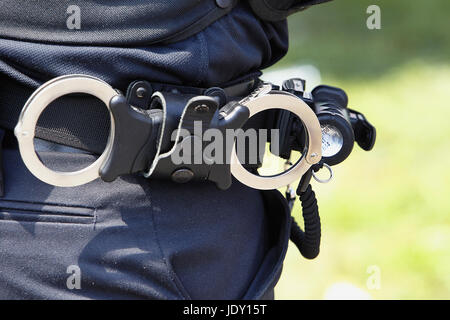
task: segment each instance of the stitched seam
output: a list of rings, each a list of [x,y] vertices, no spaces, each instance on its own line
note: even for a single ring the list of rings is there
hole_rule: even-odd
[[[50,225],[61,224],[73,226],[77,225],[82,226],[87,226],[91,228],[93,223],[91,222],[82,222],[76,221],[78,222],[70,221],[64,221],[60,220],[56,221],[49,221],[34,219],[27,220],[23,219],[13,219],[6,216],[1,216],[5,218],[4,219],[0,219],[0,221],[7,222],[11,222],[23,224],[34,224],[32,225],[41,224],[48,224]]]
[[[96,230],[97,218],[98,218],[97,213],[97,208],[95,208],[94,213],[93,219],[94,218],[93,224],[93,228],[94,232]]]
[[[9,202],[21,204],[20,203],[34,204],[51,206],[60,207],[74,208],[78,208],[95,210],[97,209],[94,207],[84,206],[76,205],[78,206],[67,204],[69,205],[62,205],[57,203],[51,202],[40,202],[23,200],[3,199],[1,199],[0,202]]]
[[[24,214],[31,213],[47,216],[62,216],[66,217],[83,218],[87,218],[91,219],[94,218],[94,215],[86,214],[85,215],[81,214],[75,214],[56,212],[47,211],[36,209],[17,208],[9,207],[5,207],[0,205],[0,214],[2,211],[11,212],[16,212],[18,213],[23,212]]]
[[[209,21],[209,17],[210,17],[220,10],[222,10],[216,7],[213,7],[212,9],[208,11],[205,15],[198,20],[192,23],[186,27],[182,30],[178,31],[173,34],[166,37],[161,40],[156,41],[158,42],[173,43],[184,40],[184,39],[189,38],[189,34],[193,35],[191,32],[197,27],[203,23],[205,23],[202,21]],[[212,23],[208,23],[206,27],[210,25]],[[205,27],[200,29],[202,30],[206,28]],[[216,18],[213,22],[217,20]]]
[[[209,54],[206,40],[204,35],[203,32],[199,32],[201,33],[198,33],[198,38],[200,42],[200,62],[201,62],[197,80],[196,83],[197,87],[207,76],[207,72],[209,65]]]

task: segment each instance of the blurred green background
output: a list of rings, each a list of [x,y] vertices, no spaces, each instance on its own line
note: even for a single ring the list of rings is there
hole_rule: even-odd
[[[302,258],[293,244],[289,248],[282,276],[276,290],[276,299],[370,298],[379,299],[450,299],[450,169],[450,60],[450,0],[420,1],[394,0],[336,0],[299,13],[289,18],[291,44],[289,54],[279,63],[268,71],[296,65],[312,64],[321,71],[322,82],[344,88],[350,97],[350,106],[364,113],[378,131],[378,138],[374,151],[367,153],[356,147],[347,161],[335,168],[335,181],[326,185],[313,184],[318,197],[323,227],[321,254],[316,260],[308,261]],[[368,6],[374,4],[381,8],[381,30],[369,30],[366,25]],[[379,286],[366,285],[377,278]],[[296,202],[295,211],[299,222],[299,204]]]

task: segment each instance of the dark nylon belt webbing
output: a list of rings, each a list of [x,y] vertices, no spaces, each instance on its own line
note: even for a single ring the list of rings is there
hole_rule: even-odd
[[[109,113],[103,102],[92,96],[81,94],[72,94],[60,98],[51,103],[40,116],[36,130],[35,136],[42,139],[91,152],[97,154],[101,154],[105,148],[110,128],[110,120]],[[33,92],[30,88],[25,87],[14,82],[6,80],[0,75],[0,127],[9,130],[13,130],[17,123],[21,111],[24,105]],[[242,97],[248,95],[254,88],[257,83],[257,74],[246,78],[236,83],[232,83],[224,89],[229,97]],[[153,91],[163,91],[176,90],[180,92],[201,95],[205,89],[152,83]],[[252,123],[251,127],[262,127],[257,122],[263,121],[256,117],[251,119]]]

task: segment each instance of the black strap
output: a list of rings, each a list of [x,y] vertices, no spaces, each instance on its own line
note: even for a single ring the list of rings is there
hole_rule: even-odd
[[[91,152],[95,154],[101,154],[106,145],[110,129],[110,116],[102,101],[92,96],[81,94],[72,94],[60,98],[51,103],[42,114],[37,125],[35,136],[45,140]],[[10,80],[6,76],[0,75],[0,127],[9,130],[13,130],[18,120],[22,108],[35,89],[29,88]],[[229,97],[242,97],[249,94],[259,82],[260,73],[256,72],[225,85],[224,90]],[[205,92],[206,88],[199,88],[156,83],[151,83],[152,91],[176,91],[182,93],[189,93],[201,95]]]
[[[56,100],[48,106],[39,119],[35,134],[38,138],[99,154],[104,150],[109,133],[109,128],[110,124],[108,111],[100,100],[92,96],[76,94],[72,94]],[[11,81],[0,79],[0,126],[6,129],[13,130],[18,120],[21,111],[28,98],[30,97],[34,90]]]

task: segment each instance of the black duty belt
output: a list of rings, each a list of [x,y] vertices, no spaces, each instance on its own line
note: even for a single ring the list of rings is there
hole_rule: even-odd
[[[35,135],[38,138],[83,150],[96,154],[101,154],[105,148],[110,130],[110,116],[102,101],[92,95],[78,94],[70,94],[53,101],[41,115],[37,124]],[[11,130],[16,126],[21,111],[26,102],[35,90],[10,80],[0,74],[0,127]],[[126,94],[127,100],[132,105],[141,109],[148,109],[151,98],[154,92],[172,92],[184,94],[201,95],[210,92],[215,89],[180,86],[170,84],[150,83],[146,81],[135,81],[129,85]],[[257,86],[259,73],[255,73],[227,84],[223,91],[228,99],[247,96]],[[261,125],[261,118],[255,121],[252,125]]]
[[[67,187],[81,185],[100,177],[105,181],[110,182],[122,175],[137,173],[142,173],[146,176],[178,177],[178,181],[187,181],[192,179],[213,181],[220,189],[227,189],[231,184],[231,175],[250,187],[265,190],[277,189],[298,180],[310,167],[321,160],[321,128],[317,117],[312,109],[301,99],[285,91],[275,90],[271,84],[262,83],[252,84],[254,91],[242,99],[229,101],[229,94],[236,88],[211,88],[204,91],[202,95],[190,93],[182,93],[175,89],[168,92],[155,92],[141,108],[136,107],[134,89],[139,96],[151,88],[133,84],[126,96],[99,79],[84,75],[69,75],[56,78],[44,84],[34,92],[27,101],[19,117],[15,132],[22,157],[27,167],[37,178],[52,185]],[[106,105],[110,116],[110,128],[106,147],[98,159],[89,167],[79,171],[69,173],[52,171],[42,164],[34,149],[34,139],[39,119],[50,104],[61,97],[72,93],[81,93],[93,95]],[[248,171],[238,158],[233,137],[230,147],[225,140],[229,131],[235,132],[244,128],[250,118],[265,111],[279,108],[299,116],[306,131],[307,148],[301,160],[289,170],[277,176],[263,177]],[[209,129],[214,129],[216,133],[222,137],[222,144],[209,159],[205,159],[203,151],[207,146],[204,136]],[[184,162],[175,163],[174,158],[176,154],[183,155]],[[91,118],[83,127],[96,126]],[[50,141],[54,137],[44,137]]]
[[[228,87],[203,89],[169,86],[141,81],[133,82],[125,95],[100,79],[85,75],[68,75],[56,78],[44,84],[30,95],[19,116],[16,109],[20,87],[0,94],[0,125],[14,129],[23,161],[30,171],[39,179],[55,186],[68,187],[82,185],[99,177],[108,183],[123,175],[140,173],[149,178],[157,177],[170,178],[177,182],[187,182],[194,179],[214,182],[219,189],[228,189],[232,182],[232,176],[247,186],[262,190],[272,190],[288,186],[287,197],[291,208],[296,193],[302,202],[306,234],[293,223],[292,238],[306,258],[313,258],[318,254],[320,239],[320,223],[315,195],[310,186],[310,181],[316,171],[324,166],[328,168],[332,177],[331,166],[342,162],[351,152],[355,141],[365,150],[371,150],[375,141],[375,130],[360,113],[347,108],[348,96],[340,89],[327,86],[319,86],[310,93],[305,92],[305,82],[300,79],[291,79],[284,82],[282,88],[251,77]],[[293,150],[301,151],[301,158],[282,174],[263,176],[243,165],[251,154],[239,152],[239,137],[244,136],[245,144],[261,144],[258,140],[251,142],[245,141],[245,131],[248,127],[279,130],[278,147],[274,148],[275,138],[267,139],[272,152],[288,161]],[[99,153],[99,158],[87,168],[74,172],[57,172],[45,167],[35,152],[34,143],[35,137]],[[213,138],[212,132],[219,143],[215,146],[214,153],[204,154]],[[91,95],[97,98],[96,103],[89,104],[79,94]],[[301,179],[296,192],[289,185]],[[228,141],[228,132],[240,132]],[[263,146],[255,149],[258,154],[266,145],[263,139]]]

